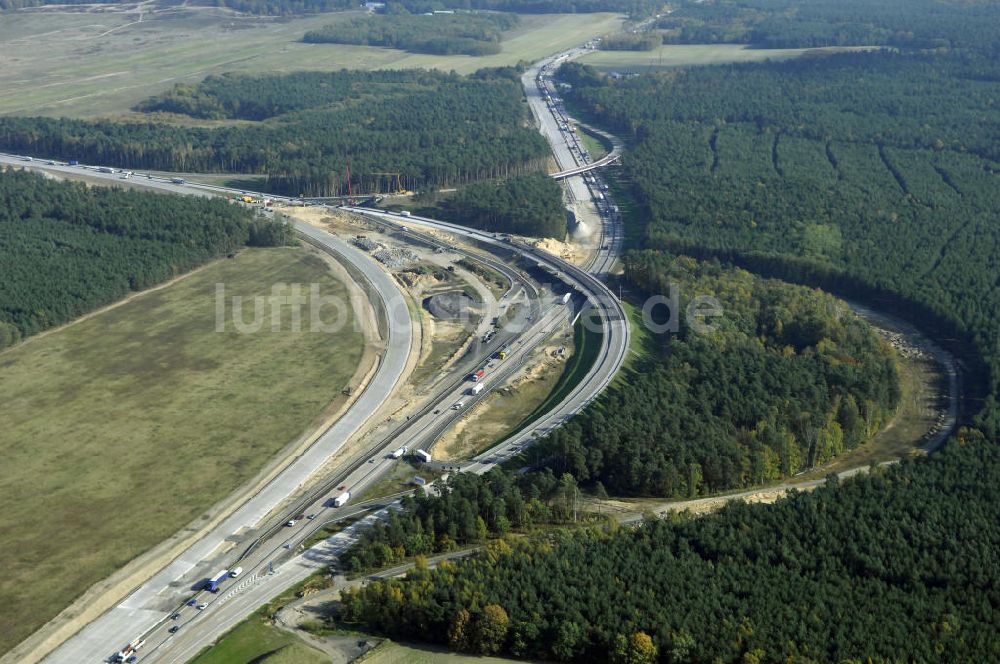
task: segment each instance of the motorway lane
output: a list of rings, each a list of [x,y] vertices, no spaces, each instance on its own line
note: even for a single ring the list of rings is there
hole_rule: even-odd
[[[190,547],[121,602],[68,640],[46,658],[46,662],[71,664],[102,660],[116,648],[145,631],[167,616],[170,608],[189,593],[190,584],[209,575],[213,571],[209,566],[218,549],[233,535],[258,526],[263,518],[293,493],[347,441],[381,406],[395,387],[406,365],[412,341],[411,321],[404,296],[392,278],[365,254],[329,234],[303,223],[295,223],[296,230],[352,263],[373,285],[376,292],[381,294],[389,322],[389,336],[386,349],[373,378],[348,411],[270,483],[250,498],[211,532]],[[78,168],[64,167],[75,174]],[[178,186],[167,182],[167,188]]]
[[[604,333],[602,337],[601,359],[572,394],[551,413],[521,435],[480,456],[468,469],[473,472],[485,472],[493,465],[486,459],[508,455],[515,445],[530,443],[534,435],[546,432],[586,405],[609,382],[623,361],[629,333],[627,321],[619,303],[605,287],[581,270],[539,250],[524,246],[517,246],[521,252],[548,264],[580,289],[591,303],[610,314],[609,319],[603,319]],[[170,611],[163,611],[170,601],[153,593],[156,583],[146,584],[113,611],[87,628],[57,651],[48,661],[85,661],[81,656],[87,651],[109,652],[134,636],[139,625],[146,626],[163,620]],[[210,192],[237,193],[223,188],[189,184],[175,184],[164,178],[134,176],[133,183],[178,193],[206,195]],[[355,470],[362,475],[349,480],[359,487],[366,485],[388,464],[387,460],[373,459],[374,468],[361,467]],[[437,223],[437,228],[496,245],[501,244],[490,236],[462,228]],[[188,571],[198,563],[182,558],[162,572],[158,577]],[[79,175],[81,168],[58,164],[44,165],[47,170],[62,171],[69,175]],[[297,231],[314,239],[321,231],[303,224],[296,224]],[[89,168],[86,175],[112,181],[121,178],[115,174],[103,174]],[[442,426],[428,426],[413,431],[437,435]],[[361,253],[342,242],[338,248],[340,254]],[[406,309],[386,303],[390,313]],[[10,163],[17,165],[40,165],[23,163],[21,159],[13,158]],[[583,178],[570,178],[570,187],[574,185]],[[585,188],[577,193],[581,196],[591,193]],[[206,576],[211,571],[206,567],[199,575]],[[173,592],[172,598],[190,591]],[[534,345],[526,344],[524,353]],[[430,226],[434,220],[422,220]],[[261,552],[253,555],[265,555],[263,546]],[[155,598],[157,606],[149,606]]]
[[[288,587],[334,561],[354,540],[357,533],[378,518],[384,518],[391,507],[383,508],[354,525],[285,562],[286,551],[294,551],[327,521],[360,513],[360,507],[333,508],[330,503],[340,490],[321,496],[301,509],[303,513],[316,515],[315,519],[298,522],[293,526],[279,529],[238,564],[245,569],[241,577],[224,582],[218,596],[204,591],[197,594],[198,600],[209,604],[203,613],[189,607],[180,608],[182,629],[172,636],[168,631],[173,621],[165,619],[143,637],[154,648],[142,658],[143,662],[180,662],[191,656],[241,620],[251,611]],[[472,400],[482,398],[488,391],[474,397],[463,394],[473,383],[466,381],[439,396],[436,406],[418,419],[409,421],[402,433],[393,432],[386,437],[369,461],[361,464],[341,481],[354,500],[381,476],[400,462],[390,457],[390,452],[401,446],[428,449],[444,430],[472,406]],[[499,364],[489,379],[494,387],[502,383],[531,352],[536,345],[567,325],[571,308],[553,302],[543,309],[543,316],[525,334],[521,342],[512,348],[511,358]],[[465,409],[456,412],[449,407],[457,400],[468,401]],[[187,629],[186,619],[196,625],[197,629]],[[477,472],[484,472],[493,466],[486,464]]]
[[[462,465],[462,472],[484,473],[492,467],[494,459],[510,456],[513,448],[521,448],[531,444],[535,439],[559,426],[587,405],[608,385],[624,362],[631,334],[627,317],[617,297],[600,281],[586,271],[541,250],[524,244],[507,242],[490,233],[466,228],[449,223],[416,216],[402,217],[396,214],[363,208],[351,208],[354,212],[394,223],[412,225],[435,229],[506,250],[515,249],[558,272],[560,279],[575,286],[599,312],[602,331],[601,346],[596,362],[580,382],[563,401],[528,427],[474,458],[471,462]]]

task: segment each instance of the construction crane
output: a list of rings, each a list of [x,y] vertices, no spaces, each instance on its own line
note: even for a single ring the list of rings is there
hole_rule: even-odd
[[[372,175],[377,176],[377,183],[381,183],[382,178],[388,178],[388,181],[391,187],[394,186],[394,190],[385,192],[383,193],[400,195],[408,193],[401,183],[401,177],[399,172],[373,172]],[[381,190],[381,186],[377,186],[377,190]]]
[[[356,204],[353,194],[351,182],[351,177],[350,173],[349,160],[347,160],[346,165],[346,174],[348,190],[348,197],[347,202],[349,206],[354,207]]]

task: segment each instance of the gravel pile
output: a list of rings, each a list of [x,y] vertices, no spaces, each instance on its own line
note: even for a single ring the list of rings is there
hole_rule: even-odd
[[[419,257],[413,252],[405,249],[397,248],[384,248],[373,252],[373,257],[387,266],[392,269],[397,269],[405,267],[417,261]]]
[[[361,236],[358,236],[352,239],[352,243],[363,250],[371,252],[384,247],[381,244],[365,237]]]

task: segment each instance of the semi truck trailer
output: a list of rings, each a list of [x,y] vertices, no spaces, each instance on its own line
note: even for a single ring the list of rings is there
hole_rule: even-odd
[[[223,569],[216,574],[207,581],[205,588],[207,590],[214,593],[218,591],[220,585],[229,575],[229,569]]]

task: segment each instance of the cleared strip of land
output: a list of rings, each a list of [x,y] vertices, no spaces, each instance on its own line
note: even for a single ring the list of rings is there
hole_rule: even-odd
[[[322,295],[347,301],[347,292],[322,259],[300,248],[248,250],[231,260],[218,261],[175,283],[0,354],[0,455],[0,493],[5,499],[0,518],[0,556],[6,563],[0,586],[0,652],[6,651],[66,606],[85,589],[188,524],[196,523],[209,509],[256,475],[279,451],[310,430],[344,398],[339,394],[356,370],[363,352],[363,336],[354,326],[350,305],[343,307],[350,323],[336,334],[310,332],[307,313],[300,333],[293,332],[287,309],[279,332],[270,331],[270,302],[261,332],[238,334],[232,322],[232,296],[269,296],[275,283],[318,284]],[[216,284],[224,284],[228,300],[226,332],[216,332]],[[243,318],[250,323],[254,310],[247,301]]]
[[[769,60],[787,60],[808,54],[812,55],[857,50],[872,50],[872,47],[833,47],[777,49],[761,49],[739,44],[666,44],[658,48],[648,51],[595,51],[580,57],[578,61],[603,71],[625,73],[648,73],[683,66],[708,65]]]

